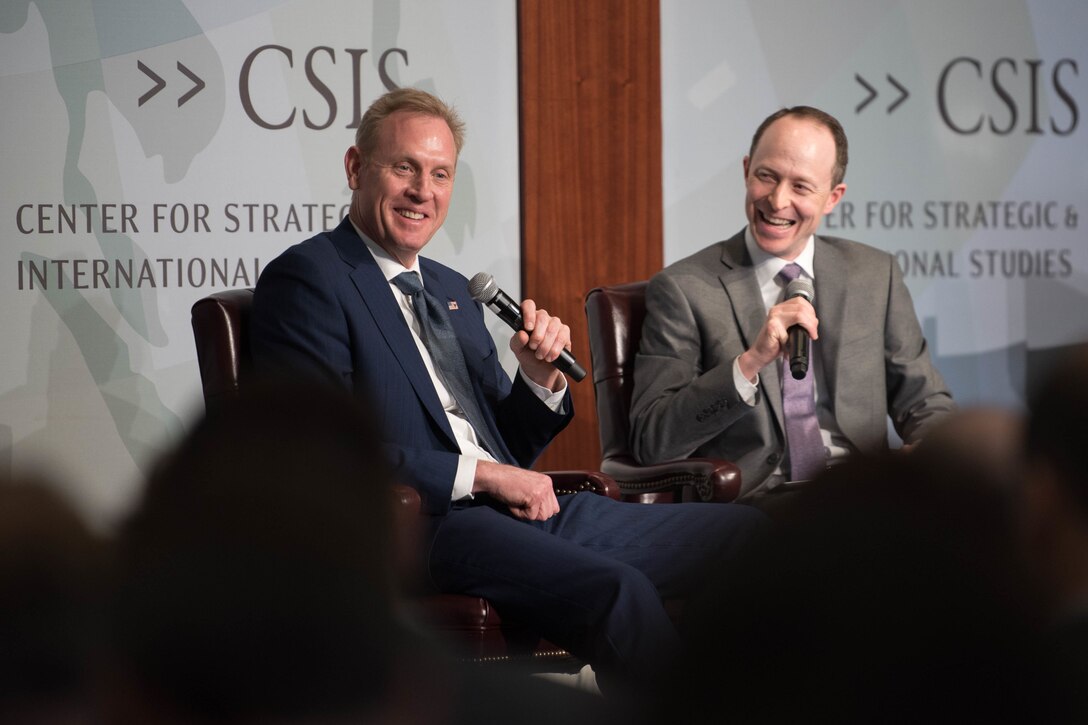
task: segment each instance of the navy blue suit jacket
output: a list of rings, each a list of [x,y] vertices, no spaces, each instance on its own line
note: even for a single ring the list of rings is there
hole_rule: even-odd
[[[264,269],[256,287],[250,332],[254,362],[258,372],[310,371],[333,377],[376,408],[386,453],[404,481],[420,490],[425,513],[442,514],[448,511],[459,451],[447,418],[398,304],[377,264],[347,218],[336,229],[315,236],[288,249]],[[420,265],[426,289],[439,299],[450,301],[450,317],[462,347],[479,406],[497,439],[506,447],[499,459],[527,468],[574,414],[568,393],[561,415],[553,412],[536,397],[518,374],[513,383],[501,367],[493,340],[484,323],[482,307],[470,297],[465,276],[421,256]]]

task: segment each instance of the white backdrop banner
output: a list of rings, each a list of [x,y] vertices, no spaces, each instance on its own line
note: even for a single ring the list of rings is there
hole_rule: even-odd
[[[1072,0],[841,0],[800,3],[789,0],[661,1],[666,262],[672,262],[739,231],[745,223],[742,161],[759,121],[780,107],[804,104],[820,107],[838,117],[848,134],[850,153],[845,200],[823,221],[822,233],[856,239],[897,255],[938,365],[961,404],[989,403],[1019,407],[1035,370],[1061,348],[1088,338],[1088,248],[1084,215],[1088,201],[1088,132],[1083,115],[1088,108],[1088,3]]]
[[[39,468],[70,484],[76,500],[95,521],[108,526],[127,505],[147,469],[203,410],[189,311],[196,299],[218,290],[254,285],[263,265],[290,245],[339,223],[349,200],[342,160],[363,110],[388,88],[411,85],[435,92],[460,110],[469,128],[447,224],[428,247],[428,254],[466,273],[488,271],[516,293],[519,276],[516,8],[514,0],[69,0],[60,3],[5,0],[0,6],[0,304],[6,353],[0,357],[0,466],[18,471]]]

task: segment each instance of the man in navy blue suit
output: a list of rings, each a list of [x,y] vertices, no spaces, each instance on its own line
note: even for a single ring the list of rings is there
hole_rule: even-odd
[[[257,285],[252,321],[252,349],[257,369],[300,369],[329,375],[376,407],[385,451],[404,481],[417,488],[432,522],[426,549],[428,577],[439,590],[487,597],[504,615],[531,621],[546,637],[607,672],[637,684],[651,680],[676,655],[678,636],[662,605],[662,597],[689,597],[699,589],[704,568],[732,554],[762,526],[762,515],[748,507],[716,504],[641,505],[621,503],[589,493],[556,497],[549,478],[528,468],[574,414],[565,377],[551,364],[570,343],[570,328],[528,299],[520,303],[525,327],[509,340],[520,367],[512,382],[503,370],[479,304],[470,297],[466,277],[419,254],[446,218],[464,132],[455,110],[419,89],[399,89],[382,96],[369,108],[345,157],[346,178],[353,194],[349,216],[335,229],[293,246],[266,267]],[[468,384],[458,387],[446,365],[448,355],[428,349],[425,315],[397,277],[417,272],[425,291],[441,303],[463,355]]]

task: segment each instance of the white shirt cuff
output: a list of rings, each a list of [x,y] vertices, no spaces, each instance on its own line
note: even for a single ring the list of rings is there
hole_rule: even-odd
[[[458,459],[458,463],[451,494],[451,501],[458,501],[464,499],[471,499],[473,496],[472,491],[477,463],[478,459],[462,455]]]
[[[559,413],[564,399],[568,384],[565,376],[561,376],[561,386],[560,390],[554,392],[549,389],[534,382],[519,367],[519,374],[523,380],[540,400],[553,412]]]
[[[733,374],[734,384],[742,400],[749,406],[754,406],[757,399],[759,378],[757,373],[756,381],[753,385],[740,371],[739,356],[734,359],[732,370]]]
[[[458,464],[451,493],[451,501],[457,501],[474,497],[472,492],[477,464],[479,459],[462,455],[458,459]],[[530,389],[538,398],[554,412],[559,413],[562,406],[567,388],[567,382],[564,376],[560,390],[554,392],[547,388],[536,383],[527,377],[519,368],[519,373]]]

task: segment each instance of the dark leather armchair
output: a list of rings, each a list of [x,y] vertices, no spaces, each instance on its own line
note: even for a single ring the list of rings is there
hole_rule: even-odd
[[[734,500],[740,491],[741,475],[739,468],[730,461],[700,458],[666,461],[650,465],[639,464],[631,451],[629,413],[634,381],[634,360],[638,350],[645,313],[645,280],[624,284],[594,288],[586,296],[585,307],[587,316],[602,457],[601,470],[616,480],[624,500],[648,502],[696,500],[726,502]]]
[[[476,662],[520,661],[542,670],[576,670],[581,664],[561,648],[543,639],[530,628],[520,623],[503,620],[489,601],[479,597],[450,594],[414,596],[409,603],[410,612],[429,630],[451,645],[462,658]],[[211,414],[242,395],[252,374],[247,324],[254,291],[248,288],[216,292],[199,300],[192,306],[192,323],[206,409]],[[558,493],[590,491],[620,499],[619,489],[611,478],[598,472],[566,471],[549,473]],[[398,484],[395,493],[398,528],[412,528],[420,512],[420,498],[417,490]],[[406,535],[403,542],[411,541],[412,536]],[[404,555],[405,562],[413,557]]]

